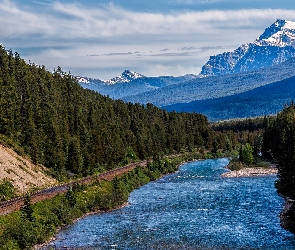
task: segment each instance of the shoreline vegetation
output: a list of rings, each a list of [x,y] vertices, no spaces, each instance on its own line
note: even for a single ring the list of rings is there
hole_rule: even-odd
[[[146,168],[139,167],[132,171],[112,181],[99,181],[88,186],[85,185],[77,187],[73,187],[75,199],[74,204],[71,205],[71,201],[68,194],[60,195],[50,200],[31,205],[34,211],[34,219],[32,222],[23,219],[22,211],[18,211],[12,214],[7,216],[7,220],[13,218],[14,222],[18,216],[22,217],[17,223],[24,223],[34,224],[38,218],[43,212],[44,207],[48,207],[46,213],[50,210],[52,205],[55,206],[60,202],[61,211],[54,211],[57,215],[59,223],[55,224],[55,228],[51,226],[51,232],[44,235],[39,240],[35,238],[35,242],[31,247],[36,250],[45,249],[49,249],[55,245],[50,244],[55,238],[59,231],[71,225],[77,221],[87,216],[116,210],[128,205],[128,196],[133,190],[152,181],[156,180],[167,174],[173,173],[178,170],[180,165],[187,162],[202,160],[212,158],[212,155],[203,155],[191,153],[183,153],[183,154],[171,157],[167,157],[163,158],[159,157],[150,162]],[[238,170],[232,170],[223,174],[222,177],[235,177],[256,176],[270,174],[277,174],[277,169],[270,165],[270,167],[252,167],[248,168],[242,167]],[[234,160],[225,168],[229,169]],[[45,215],[42,223],[46,222],[46,215]],[[19,249],[32,249],[29,247]],[[14,250],[19,248],[10,248]],[[24,246],[27,244],[23,242]],[[51,220],[52,218],[47,218]]]
[[[229,178],[246,177],[250,177],[270,175],[276,175],[279,173],[277,165],[272,163],[268,160],[260,158],[258,158],[254,159],[252,150],[249,147],[247,150],[247,145],[244,145],[246,146],[240,149],[239,157],[233,157],[228,165],[224,168],[228,170],[228,171],[220,175],[223,177]]]
[[[129,205],[129,203],[128,201],[113,209],[107,211],[103,211],[99,210],[89,212],[85,214],[84,214],[78,218],[74,219],[71,224],[67,225],[64,225],[57,228],[56,232],[51,238],[44,242],[40,244],[36,245],[33,246],[33,250],[40,250],[46,248],[44,247],[51,249],[51,247],[55,247],[50,245],[56,238],[57,234],[62,230],[70,226],[88,216],[105,213],[108,212],[115,211],[123,208]]]
[[[37,250],[44,249],[49,249],[55,245],[50,244],[55,238],[59,231],[71,225],[77,221],[89,215],[112,211],[116,210],[128,205],[128,198],[130,193],[134,190],[150,182],[158,179],[168,174],[173,173],[178,170],[180,165],[186,162],[208,159],[213,158],[226,157],[226,155],[205,153],[195,152],[184,152],[180,154],[162,157],[158,156],[149,161],[145,169],[139,166],[135,169],[119,177],[115,177],[112,181],[104,181],[98,180],[91,184],[73,186],[73,191],[69,191],[65,194],[57,196],[49,200],[31,205],[33,213],[33,219],[31,222],[28,218],[24,218],[28,215],[21,210],[3,217],[0,221],[0,229],[4,227],[3,222],[11,220],[15,222],[11,227],[8,234],[15,234],[12,238],[16,239],[21,248],[14,248],[15,244],[13,240],[4,245],[0,249],[9,249],[8,246],[14,246],[10,249],[33,249]],[[263,162],[263,167],[250,167],[245,168],[246,165],[239,162],[234,158],[226,168],[232,170],[221,175],[226,177],[256,176],[270,174],[276,174],[277,170],[274,166]],[[20,232],[21,228],[26,231],[29,227],[29,233],[25,232],[27,238],[25,239],[22,232]],[[47,224],[50,230],[42,231],[46,229],[41,224]],[[36,233],[35,230],[40,232]]]
[[[88,216],[92,215],[105,213],[121,209],[129,205],[128,199],[129,195],[134,189],[139,188],[144,185],[151,181],[158,180],[166,175],[174,173],[178,170],[181,165],[187,162],[191,162],[203,160],[207,158],[212,158],[205,155],[202,156],[205,158],[194,158],[195,154],[185,153],[180,154],[168,156],[165,157],[166,161],[165,160],[157,159],[154,165],[158,167],[164,164],[165,166],[164,160],[166,163],[166,168],[170,165],[170,169],[160,168],[162,170],[157,177],[151,179],[145,183],[141,183],[141,185],[135,188],[129,192],[127,197],[124,198],[127,200],[117,206],[110,209],[104,210],[97,209],[86,213],[77,218],[73,219],[70,223],[66,225],[62,225],[57,228],[55,234],[46,241],[40,244],[34,245],[33,248],[34,250],[49,249],[56,247],[51,244],[55,239],[58,233],[62,230],[72,225],[78,221]],[[127,175],[125,173],[120,179]],[[167,164],[168,161],[170,164]],[[200,155],[196,155],[198,156],[200,157]]]

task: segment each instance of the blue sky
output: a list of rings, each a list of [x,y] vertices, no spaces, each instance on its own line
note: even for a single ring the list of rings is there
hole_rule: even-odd
[[[244,43],[252,42],[269,26],[279,18],[288,20],[295,21],[295,0],[289,0],[153,0],[146,1],[136,0],[99,0],[54,1],[42,0],[0,0],[0,41],[5,48],[15,50],[26,60],[45,66],[50,70],[59,66],[75,75],[79,75],[104,79],[109,79],[122,73],[126,68],[148,76],[198,74],[211,55],[233,50]]]

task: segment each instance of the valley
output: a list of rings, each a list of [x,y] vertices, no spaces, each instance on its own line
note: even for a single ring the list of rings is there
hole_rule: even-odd
[[[218,241],[208,243],[208,237],[197,238],[189,234],[176,238],[175,244],[188,246],[193,243],[197,247],[228,246],[232,249],[243,247],[265,247],[274,244],[279,247],[294,246],[294,204],[290,205],[281,217],[283,229],[280,225],[278,215],[283,206],[283,197],[295,199],[294,191],[295,107],[293,100],[295,95],[295,64],[293,44],[295,40],[295,23],[278,18],[255,42],[243,45],[233,52],[227,52],[211,57],[199,75],[149,77],[126,69],[120,76],[107,80],[75,76],[62,70],[59,66],[52,71],[23,59],[17,54],[0,46],[0,168],[0,191],[2,201],[9,207],[0,218],[0,249],[31,249],[34,245],[43,243],[56,234],[58,228],[68,225],[87,213],[111,211],[122,206],[147,183],[154,185],[165,183],[181,192],[170,193],[176,200],[163,198],[169,191],[156,187],[160,195],[153,202],[147,203],[152,207],[162,200],[167,203],[160,205],[160,216],[173,214],[180,215],[187,214],[188,225],[195,229],[203,227],[193,223],[196,219],[190,216],[193,209],[205,224],[210,213],[218,221],[212,221],[212,225],[206,224],[207,232]],[[274,176],[245,178],[241,175],[235,179],[227,179],[220,177],[230,160],[249,167],[273,164],[279,167],[269,174],[279,173],[277,182]],[[226,217],[231,221],[236,206],[230,206],[237,197],[242,199],[236,207],[243,212],[231,222],[237,226],[230,234],[239,235],[241,230],[246,234],[237,241],[228,234],[228,224],[218,226],[226,211],[231,211]],[[130,232],[129,221],[118,216],[127,232],[113,231],[126,245],[140,243],[126,239],[122,240],[121,235],[138,235]],[[147,232],[158,233],[158,221],[138,230],[142,237]],[[280,236],[273,243],[273,237],[259,234],[270,229],[283,235],[284,241]],[[179,222],[181,217],[169,217],[172,231]],[[105,237],[99,244],[109,247],[108,230],[104,229]],[[169,246],[171,238],[166,239],[164,234],[162,247]],[[240,224],[240,218],[244,215],[249,212],[244,225]],[[268,222],[265,216],[272,209],[272,220]],[[265,210],[265,196],[268,201],[275,201]],[[183,162],[188,162],[183,171],[178,169]],[[256,205],[256,210],[251,210],[249,204]],[[223,242],[221,235],[226,235],[227,242]],[[13,201],[11,197],[25,195]],[[159,237],[153,237],[155,247]],[[84,242],[81,238],[74,247]],[[143,241],[141,247],[147,246],[148,242]],[[274,182],[279,193],[274,192]],[[207,159],[196,163],[195,159]],[[256,215],[262,216],[256,223]],[[263,197],[257,204],[257,197]],[[202,205],[195,211],[196,205]],[[91,246],[96,247],[96,240]]]

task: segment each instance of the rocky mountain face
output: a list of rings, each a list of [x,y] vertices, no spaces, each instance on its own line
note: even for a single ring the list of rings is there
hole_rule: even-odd
[[[265,29],[264,33],[252,43],[242,45],[233,52],[226,52],[210,57],[209,61],[202,67],[202,70],[200,75],[205,77],[209,76],[224,75],[234,73],[238,73],[250,71],[257,69],[266,67],[281,63],[295,56],[295,22],[293,22],[279,19],[269,27]]]

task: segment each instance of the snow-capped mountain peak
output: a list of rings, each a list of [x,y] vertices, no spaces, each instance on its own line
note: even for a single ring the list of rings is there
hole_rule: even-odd
[[[90,83],[89,78],[80,76],[77,76],[75,77],[79,83],[88,84]]]
[[[294,45],[295,37],[295,22],[288,21],[280,19],[279,18],[276,22],[266,29],[265,30],[264,32],[254,43],[261,46],[280,46],[278,47],[292,46]]]
[[[244,72],[270,66],[281,63],[295,56],[295,22],[279,19],[270,26],[252,43],[244,44],[232,52],[226,52],[210,57],[209,61],[203,66],[200,75],[201,77],[221,75]]]
[[[129,82],[135,79],[145,77],[145,76],[136,72],[131,71],[129,70],[125,70],[120,76],[113,78],[109,80],[104,80],[105,83],[110,84],[115,84],[121,82]]]
[[[143,75],[129,70],[125,70],[120,76],[113,78],[109,80],[102,80],[94,78],[91,78],[79,76],[75,76],[75,77],[79,83],[86,86],[86,85],[97,84],[110,85],[118,83],[130,82],[138,78],[146,77]]]

